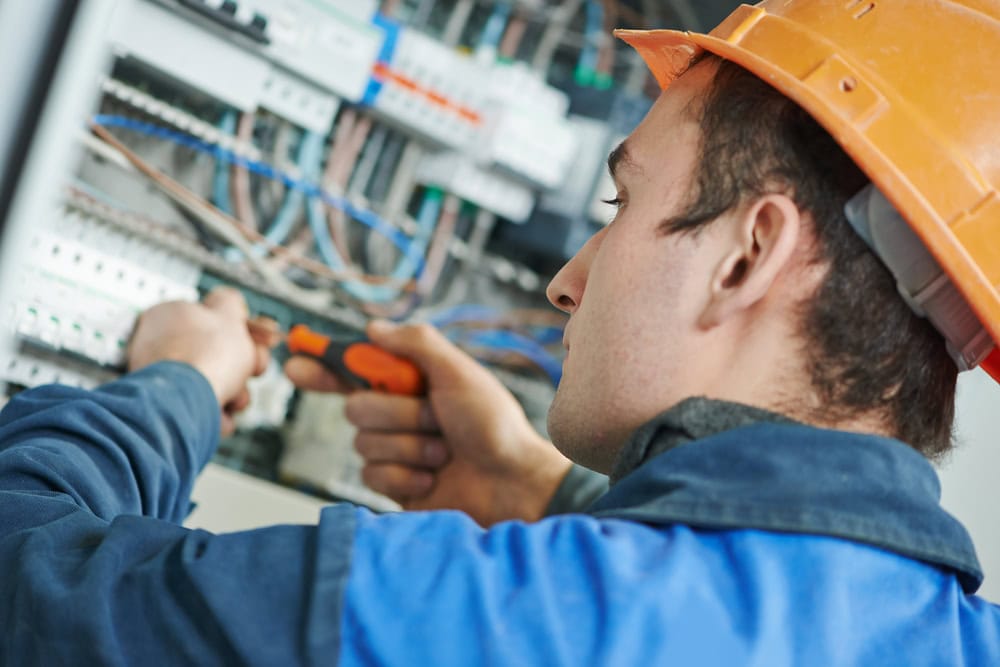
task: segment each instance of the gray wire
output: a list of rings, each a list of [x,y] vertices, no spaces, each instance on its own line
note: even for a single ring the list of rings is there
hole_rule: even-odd
[[[556,50],[564,40],[567,29],[572,19],[579,10],[582,0],[563,0],[562,4],[554,12],[540,40],[532,61],[532,66],[536,71],[546,74]]]
[[[470,17],[475,5],[475,0],[458,0],[449,17],[442,34],[441,41],[448,46],[454,46],[458,44]]]
[[[388,129],[383,125],[378,125],[371,134],[367,144],[350,180],[348,190],[351,196],[363,195],[367,189],[388,135]]]
[[[419,4],[410,19],[409,23],[414,27],[420,29],[426,27],[432,13],[436,0],[420,0]]]

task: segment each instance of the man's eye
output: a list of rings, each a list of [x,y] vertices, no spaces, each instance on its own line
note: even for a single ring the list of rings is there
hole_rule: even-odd
[[[606,204],[607,204],[616,208],[620,208],[623,203],[622,199],[619,197],[608,199],[602,199],[601,201]]]

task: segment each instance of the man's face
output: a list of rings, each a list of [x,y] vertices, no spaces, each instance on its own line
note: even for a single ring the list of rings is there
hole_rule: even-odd
[[[705,354],[696,321],[707,299],[707,274],[711,269],[706,240],[711,230],[698,235],[664,235],[660,223],[682,212],[688,201],[699,147],[700,130],[693,112],[711,83],[715,65],[696,65],[663,93],[643,122],[609,159],[618,191],[619,211],[611,224],[593,236],[553,280],[547,291],[550,302],[571,315],[564,337],[567,353],[561,382],[548,416],[549,435],[564,454],[584,465],[607,473],[624,439],[638,426],[686,397],[699,394],[699,355]]]

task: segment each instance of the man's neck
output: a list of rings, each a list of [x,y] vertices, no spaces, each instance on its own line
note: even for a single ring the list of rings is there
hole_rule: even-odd
[[[617,454],[609,479],[613,484],[651,458],[680,445],[725,431],[761,422],[778,423],[797,423],[793,420],[780,414],[745,404],[699,397],[694,397],[684,400],[667,410],[649,424],[642,426]],[[642,438],[642,431],[648,428],[657,428],[657,438]]]

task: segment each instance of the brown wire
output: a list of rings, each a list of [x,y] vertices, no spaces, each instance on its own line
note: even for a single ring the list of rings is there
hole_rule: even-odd
[[[209,210],[221,220],[233,226],[244,238],[253,243],[261,245],[269,252],[275,255],[284,257],[289,262],[317,276],[340,282],[354,280],[376,284],[383,284],[396,282],[391,277],[379,276],[334,270],[322,263],[294,252],[280,244],[273,243],[256,230],[249,228],[239,221],[219,210],[209,202],[178,182],[148,163],[116,138],[104,128],[91,123],[91,130],[97,137],[117,150],[141,173],[165,190],[193,204],[197,207]],[[401,291],[414,291],[416,282],[411,280],[399,286]]]
[[[612,38],[611,34],[617,24],[619,4],[616,0],[602,0],[603,8],[604,28],[605,34],[599,52],[595,69],[599,73],[612,76],[616,54],[616,40]]]
[[[526,31],[527,22],[523,14],[518,10],[510,19],[507,25],[498,49],[499,56],[508,59],[513,59],[517,56],[518,49]]]

